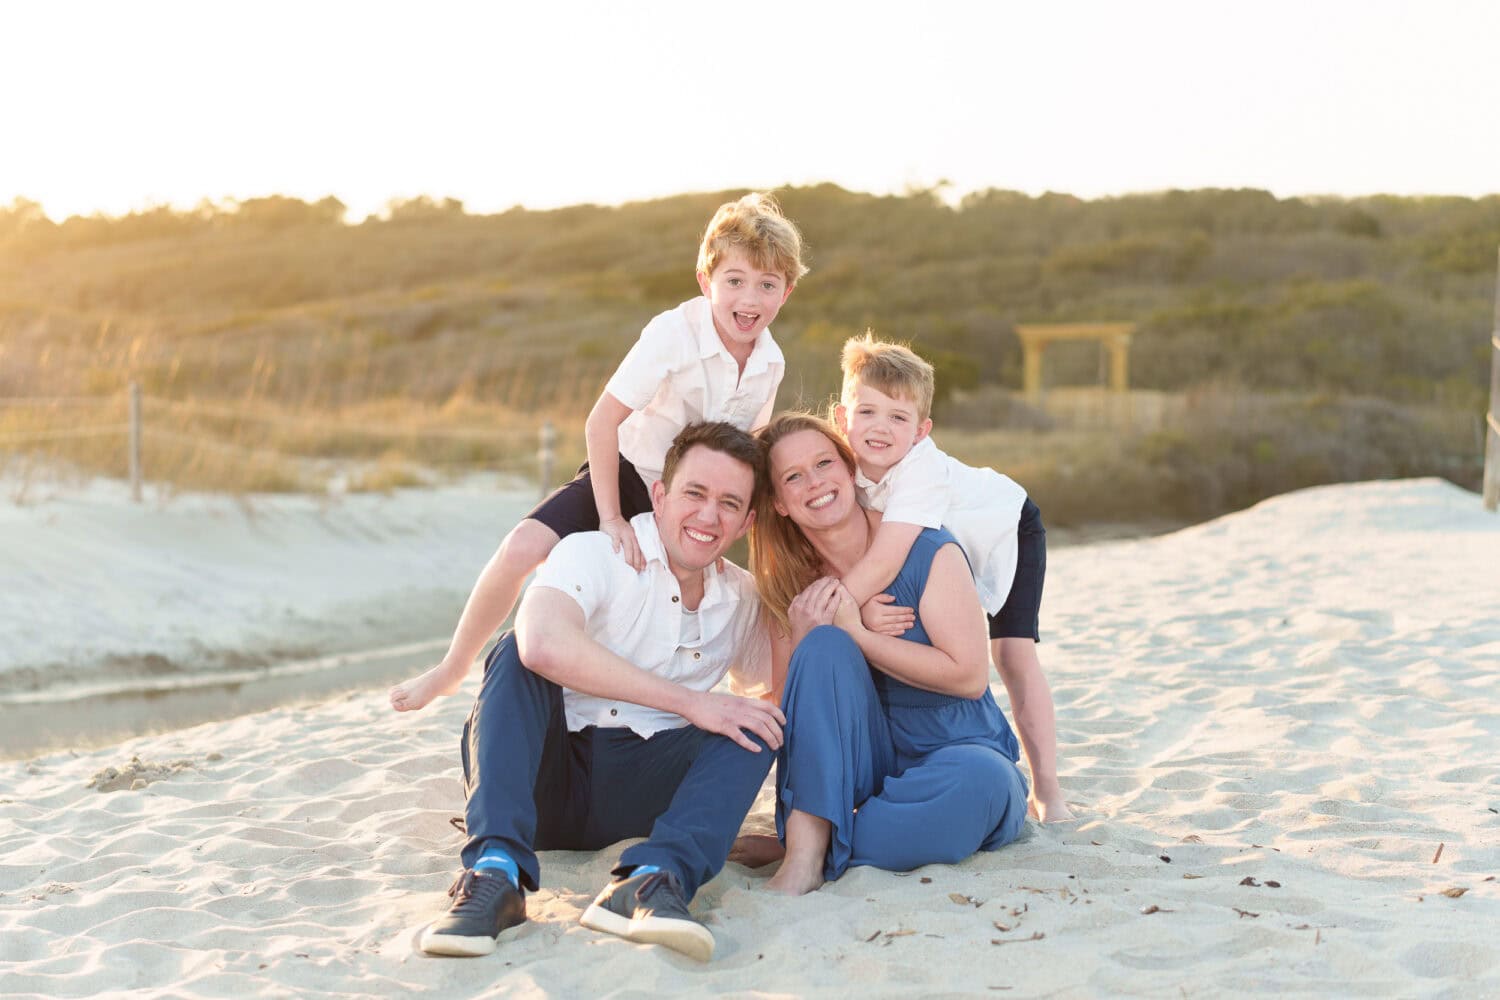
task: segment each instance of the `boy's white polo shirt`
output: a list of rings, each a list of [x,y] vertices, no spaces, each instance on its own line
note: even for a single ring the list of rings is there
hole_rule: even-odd
[[[586,634],[635,666],[697,691],[710,691],[729,673],[732,692],[755,696],[770,687],[770,648],[753,579],[747,571],[726,561],[722,573],[712,566],[704,570],[705,593],[696,613],[698,635],[684,634],[684,614],[678,582],[668,568],[654,515],[646,511],[631,520],[647,567],[638,574],[612,549],[609,537],[600,532],[577,533],[561,540],[538,571],[532,586],[554,589],[573,599],[584,612]],[[688,723],[680,716],[649,707],[595,697],[564,688],[564,704],[568,728],[575,732],[588,726],[627,727],[643,737]]]
[[[768,328],[759,335],[742,373],[714,328],[709,300],[701,295],[652,318],[605,387],[607,392],[633,411],[619,427],[620,452],[635,467],[648,487],[660,478],[666,452],[681,428],[698,421],[725,421],[747,432],[768,423],[785,367],[784,357]]]
[[[876,483],[857,471],[856,480],[864,506],[882,512],[884,519],[932,528],[947,527],[966,552],[982,606],[991,614],[998,612],[1008,598],[1017,563],[1017,527],[1026,492],[1018,483],[988,467],[972,468],[942,452],[928,436],[919,442]]]

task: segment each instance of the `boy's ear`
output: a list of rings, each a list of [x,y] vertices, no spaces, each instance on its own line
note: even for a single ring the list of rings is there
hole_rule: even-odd
[[[840,433],[847,438],[848,434],[847,419],[847,407],[841,403],[835,404],[833,412],[834,422]]]
[[[783,305],[785,303],[792,293],[796,286],[795,283],[789,283],[783,294],[782,303]]]
[[[927,437],[930,433],[932,426],[932,420],[929,418],[922,421],[919,425],[913,443],[918,443]]]
[[[710,275],[700,270],[696,272],[696,278],[702,294],[708,297],[710,285]]]

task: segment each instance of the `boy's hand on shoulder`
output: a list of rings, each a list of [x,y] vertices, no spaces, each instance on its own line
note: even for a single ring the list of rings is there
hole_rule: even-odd
[[[613,551],[620,554],[625,561],[637,572],[642,571],[646,565],[635,534],[629,523],[622,518],[617,517],[601,522],[599,529],[611,539]]]
[[[912,608],[894,605],[895,599],[891,594],[881,593],[875,595],[860,608],[860,618],[865,628],[874,633],[898,637],[902,635],[914,625],[914,612]]]

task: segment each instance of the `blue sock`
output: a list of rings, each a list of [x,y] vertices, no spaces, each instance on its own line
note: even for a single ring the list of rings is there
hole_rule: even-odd
[[[660,866],[650,865],[638,865],[625,878],[632,878],[636,876],[659,872],[661,871]]]
[[[474,865],[474,871],[502,871],[514,886],[519,887],[519,869],[515,862],[504,852],[498,849],[492,848],[484,851]]]

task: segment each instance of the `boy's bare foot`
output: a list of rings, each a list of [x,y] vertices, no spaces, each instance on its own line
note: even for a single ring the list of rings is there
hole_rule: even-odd
[[[1052,796],[1043,797],[1033,794],[1028,801],[1028,815],[1044,824],[1070,821],[1076,818],[1059,791]]]
[[[438,697],[450,695],[458,691],[466,674],[466,669],[454,670],[446,664],[439,664],[417,677],[392,687],[389,691],[390,704],[395,711],[411,711],[420,710]]]
[[[783,858],[785,854],[785,848],[775,836],[755,834],[748,834],[737,837],[729,853],[727,860],[749,868],[760,868]]]
[[[777,872],[765,885],[768,890],[790,896],[800,896],[816,890],[824,884],[823,869],[823,858],[821,854],[811,859],[799,859],[791,857],[786,858]]]

